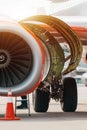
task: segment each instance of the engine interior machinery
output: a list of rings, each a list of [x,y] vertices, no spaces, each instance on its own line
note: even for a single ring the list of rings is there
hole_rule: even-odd
[[[68,73],[74,70],[78,65],[81,59],[82,53],[82,44],[80,39],[73,29],[64,22],[59,19],[52,16],[42,15],[37,15],[25,19],[17,23],[10,21],[1,20],[0,23],[0,95],[3,96],[7,96],[9,88],[10,89],[11,89],[13,96],[18,96],[33,92],[33,102],[34,108],[36,112],[46,112],[48,108],[50,99],[51,98],[55,99],[56,101],[60,100],[63,111],[75,111],[77,104],[77,92],[76,83],[74,79],[70,77],[65,77]],[[64,47],[68,47],[68,50],[64,49]]]

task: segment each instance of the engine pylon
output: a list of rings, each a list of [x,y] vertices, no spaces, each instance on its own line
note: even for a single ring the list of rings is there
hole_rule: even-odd
[[[15,116],[13,104],[12,97],[12,95],[11,88],[8,92],[8,98],[7,96],[8,99],[6,107],[6,112],[5,117],[1,118],[0,119],[1,120],[20,120],[20,118],[16,117]]]

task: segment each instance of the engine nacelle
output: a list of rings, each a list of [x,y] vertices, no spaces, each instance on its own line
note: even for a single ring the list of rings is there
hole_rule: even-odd
[[[13,96],[26,94],[27,93],[31,92],[38,86],[41,81],[43,77],[44,61],[45,59],[44,48],[40,41],[31,31],[29,32],[28,32],[19,25],[20,24],[8,20],[6,21],[1,20],[0,23],[0,95],[2,95],[4,96],[8,94],[8,90],[11,89],[12,91]]]

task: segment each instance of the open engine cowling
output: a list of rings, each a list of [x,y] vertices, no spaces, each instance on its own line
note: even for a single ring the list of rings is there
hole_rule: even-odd
[[[9,89],[11,88],[13,96],[25,94],[28,92],[32,92],[38,85],[40,83],[43,76],[44,60],[45,60],[44,51],[44,47],[34,34],[25,30],[17,23],[16,23],[9,21],[5,21],[1,20],[0,23],[0,95],[7,95]]]

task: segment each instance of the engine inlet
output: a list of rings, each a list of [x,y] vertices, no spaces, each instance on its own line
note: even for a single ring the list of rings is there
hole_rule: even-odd
[[[9,32],[0,32],[0,86],[3,87],[12,87],[19,84],[20,83],[25,79],[30,72],[31,71],[33,59],[31,50],[29,46],[27,45],[26,41],[17,35],[15,34],[13,34]]]

